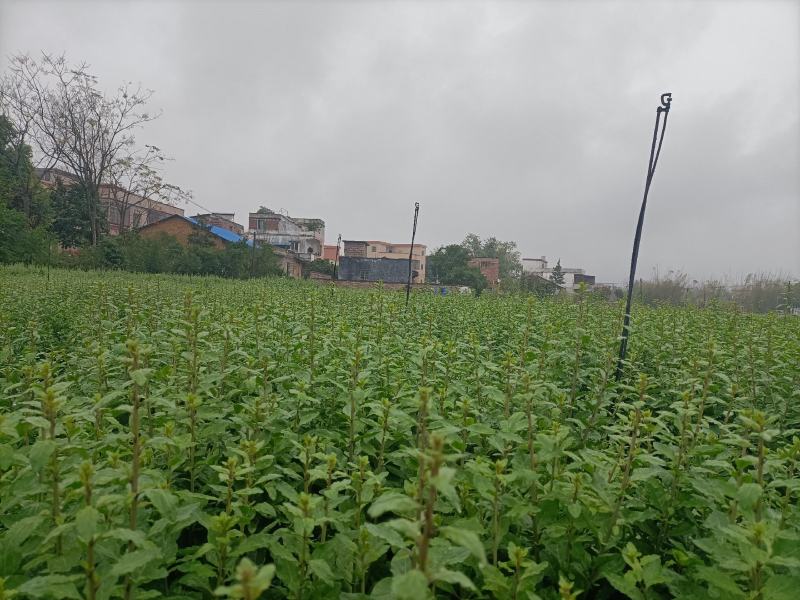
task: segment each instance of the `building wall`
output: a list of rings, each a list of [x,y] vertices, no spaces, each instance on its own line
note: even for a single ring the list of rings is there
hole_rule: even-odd
[[[342,280],[374,282],[381,281],[389,283],[403,283],[408,281],[408,265],[407,260],[397,260],[385,258],[371,258],[347,256],[340,256],[338,272],[338,279]]]
[[[364,241],[345,240],[343,243],[344,245],[344,256],[353,257],[358,257],[367,258],[368,242]]]
[[[499,258],[477,257],[468,262],[468,266],[478,268],[483,276],[485,277],[491,289],[494,289],[497,285],[500,275]]]
[[[548,265],[545,255],[538,258],[523,258],[522,261],[523,271],[527,273],[531,273],[538,274],[543,272],[547,269]]]
[[[249,214],[249,234],[254,234],[257,241],[305,255],[309,259],[321,257],[324,243],[324,222],[319,219],[293,219],[283,214],[270,211],[265,213],[258,212]]]
[[[98,192],[101,206],[105,213],[110,235],[118,235],[121,231],[133,229],[154,223],[173,215],[184,216],[184,209],[140,196],[111,185],[100,185]],[[123,208],[125,213],[124,218],[124,225],[122,216]]]
[[[411,244],[394,244],[382,241],[374,240],[368,240],[367,245],[366,256],[369,258],[386,258],[398,260],[408,260]],[[412,269],[418,273],[414,278],[413,283],[424,283],[426,279],[426,253],[427,247],[422,244],[414,244],[412,256]]]
[[[337,249],[336,245],[323,245],[323,253],[322,258],[331,262],[336,263],[337,261]]]
[[[198,221],[207,225],[216,226],[232,231],[240,235],[244,235],[244,227],[234,221],[235,214],[231,213],[213,213],[211,214],[198,214],[193,217]]]
[[[173,237],[183,246],[188,246],[192,235],[199,234],[207,236],[215,248],[220,249],[225,248],[225,242],[221,239],[204,231],[186,220],[179,218],[168,218],[142,228],[139,232],[139,235],[144,238],[150,238],[157,237],[163,234],[169,235]]]

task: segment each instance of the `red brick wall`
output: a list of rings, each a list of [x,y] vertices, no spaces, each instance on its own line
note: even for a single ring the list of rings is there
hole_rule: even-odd
[[[150,237],[156,237],[162,234],[173,236],[182,246],[188,246],[190,235],[197,233],[207,235],[216,249],[221,249],[225,247],[225,242],[221,239],[206,232],[193,225],[189,222],[179,218],[168,218],[148,226],[140,230],[140,236],[145,238]]]
[[[485,258],[479,257],[469,261],[468,265],[479,269],[486,279],[490,287],[494,288],[499,277],[499,258]]]

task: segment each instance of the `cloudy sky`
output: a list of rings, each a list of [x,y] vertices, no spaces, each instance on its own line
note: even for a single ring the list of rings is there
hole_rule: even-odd
[[[260,205],[326,221],[326,238],[408,240],[414,201],[421,202],[418,240],[430,247],[460,241],[467,232],[516,241],[524,256],[544,255],[567,266],[582,266],[605,282],[624,280],[643,186],[656,106],[664,90],[675,95],[664,146],[650,197],[640,260],[640,274],[679,268],[694,277],[736,277],[756,270],[800,274],[800,2],[776,0],[704,2],[275,2],[55,2],[0,0],[0,69],[12,53],[64,52],[73,61],[87,61],[106,87],[131,79],[155,90],[151,105],[164,115],[138,133],[139,141],[158,145],[176,159],[166,167],[169,180],[193,191],[198,204],[217,211],[234,211],[239,222]]]

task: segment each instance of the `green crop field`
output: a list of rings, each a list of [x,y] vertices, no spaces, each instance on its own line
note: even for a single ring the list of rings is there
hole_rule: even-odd
[[[722,308],[635,308],[628,365],[620,385],[613,378],[622,307],[586,297],[543,301],[517,296],[439,296],[415,292],[406,311],[402,292],[350,290],[278,279],[237,282],[214,279],[10,268],[0,271],[0,599],[17,598],[379,598],[726,598],[796,599],[800,589],[800,439],[800,318],[778,314],[753,315]]]

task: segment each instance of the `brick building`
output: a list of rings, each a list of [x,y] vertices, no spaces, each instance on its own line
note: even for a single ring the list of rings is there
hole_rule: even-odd
[[[490,289],[495,289],[499,283],[500,277],[500,272],[499,259],[490,257],[477,257],[472,259],[468,262],[468,266],[478,268],[481,273],[486,279]]]
[[[337,255],[337,245],[323,245],[323,253],[322,258],[336,264],[338,260]]]
[[[218,213],[213,213],[199,214],[192,216],[193,219],[206,225],[211,225],[230,230],[239,235],[244,235],[245,228],[234,221],[235,213]]]
[[[107,184],[101,184],[98,188],[100,206],[105,217],[110,235],[117,235],[123,231],[133,229],[154,223],[173,215],[184,216],[184,209],[152,199],[143,197],[118,186]],[[36,169],[36,173],[44,187],[52,189],[59,183],[67,187],[80,183],[77,176],[64,170],[55,168],[47,169]]]
[[[215,248],[222,249],[228,244],[246,241],[250,246],[252,242],[233,232],[216,226],[207,226],[193,219],[179,215],[173,215],[154,223],[139,228],[139,236],[147,238],[156,237],[162,235],[168,235],[174,237],[182,246],[188,246],[192,237],[199,235],[205,236]]]
[[[377,240],[346,240],[344,244],[344,255],[351,257],[360,257],[374,259],[384,259],[402,261],[407,274],[409,254],[411,250],[411,244],[395,244]],[[413,283],[424,283],[426,279],[426,253],[427,247],[423,244],[414,244],[411,258],[413,275]]]

